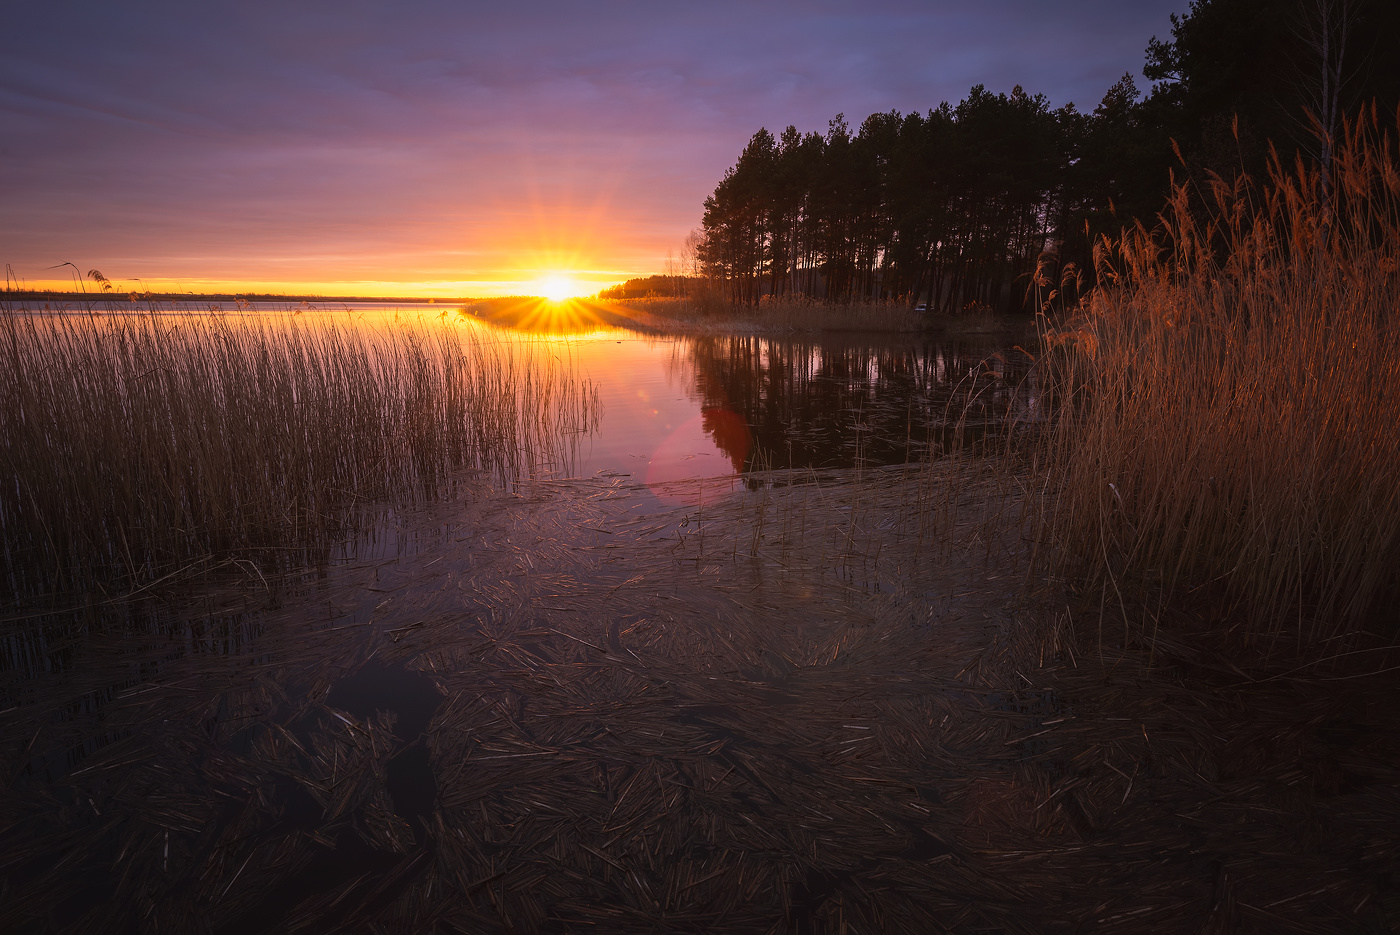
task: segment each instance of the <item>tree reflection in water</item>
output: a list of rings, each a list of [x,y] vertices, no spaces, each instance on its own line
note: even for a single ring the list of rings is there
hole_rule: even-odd
[[[930,339],[895,344],[881,337],[772,338],[749,335],[687,337],[677,342],[673,364],[702,404],[705,429],[740,471],[761,468],[827,468],[893,464],[939,456],[953,450],[1002,438],[1010,425],[1028,417],[1035,400],[1030,358],[1024,351],[984,340]]]

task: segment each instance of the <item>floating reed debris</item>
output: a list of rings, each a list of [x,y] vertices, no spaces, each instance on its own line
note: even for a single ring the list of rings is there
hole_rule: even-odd
[[[1373,117],[1354,124],[1338,148],[1328,176],[1316,167],[1274,167],[1267,190],[1212,180],[1206,211],[1186,184],[1176,187],[1160,237],[1139,229],[1099,246],[1100,287],[1078,315],[1046,332],[1060,414],[1039,465],[1048,499],[1041,528],[1046,569],[1077,581],[1139,637],[1152,638],[1161,606],[1186,597],[1241,645],[1306,652],[1329,641],[1327,656],[1344,651],[1364,630],[1384,642],[1396,637],[1394,603],[1400,588],[1400,250],[1400,172],[1390,138],[1380,138]]]
[[[255,555],[268,549],[322,550],[363,524],[362,510],[387,501],[399,504],[449,494],[466,469],[488,470],[504,480],[567,457],[569,439],[589,430],[597,418],[596,392],[556,355],[535,347],[486,342],[472,326],[444,320],[301,314],[145,314],[9,311],[0,322],[0,527],[4,594],[20,599],[96,586],[126,590],[211,557]]]
[[[767,474],[760,484],[670,507],[623,479],[530,480],[511,497],[429,503],[411,524],[422,535],[393,559],[346,563],[287,581],[274,607],[257,584],[156,605],[115,635],[68,648],[63,678],[9,658],[0,690],[0,828],[1,930],[442,931],[1016,932],[1073,931],[1383,931],[1396,910],[1397,733],[1393,683],[1233,684],[1180,676],[1142,682],[1145,652],[1076,657],[1072,616],[1043,621],[1019,600],[1020,569],[1005,561],[1021,536],[994,508],[999,480],[970,458],[965,465]],[[909,497],[940,504],[920,517]]]
[[[704,505],[664,507],[645,490],[613,480],[524,482],[517,497],[430,503],[416,525],[427,539],[388,561],[348,563],[287,581],[272,608],[256,584],[144,608],[116,631],[55,648],[28,622],[5,621],[0,741],[8,784],[0,808],[8,843],[0,868],[8,892],[0,927],[118,927],[137,917],[170,929],[222,918],[230,931],[423,926],[436,917],[463,931],[529,931],[592,923],[620,932],[672,927],[797,931],[844,917],[869,929],[881,915],[918,931],[976,899],[1000,900],[929,819],[960,770],[928,759],[987,740],[992,764],[1011,761],[1007,720],[978,721],[982,688],[970,662],[1006,620],[1008,593],[977,560],[976,522],[922,529],[946,543],[917,555],[895,555],[922,532],[893,470],[807,475],[776,471],[763,485],[723,495],[713,479]],[[399,700],[427,694],[437,699],[417,720]],[[988,903],[991,918],[1015,916]]]

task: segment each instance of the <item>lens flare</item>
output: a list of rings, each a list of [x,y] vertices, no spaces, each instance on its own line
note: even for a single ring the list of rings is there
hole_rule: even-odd
[[[543,278],[535,284],[539,295],[552,301],[558,302],[575,297],[581,294],[577,283],[567,277],[555,274]]]

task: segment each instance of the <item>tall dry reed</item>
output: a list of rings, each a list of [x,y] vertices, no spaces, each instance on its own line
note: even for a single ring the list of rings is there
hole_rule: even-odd
[[[489,469],[506,478],[563,455],[568,430],[586,430],[596,417],[596,395],[564,362],[541,348],[484,342],[469,327],[440,320],[417,321],[286,314],[95,314],[10,311],[0,326],[0,531],[3,535],[3,592],[18,598],[94,587],[129,588],[194,562],[273,549],[322,549],[364,521],[363,509],[375,501],[397,503],[447,494],[463,468]]]
[[[1041,531],[1042,552],[1053,571],[1082,581],[1091,595],[1151,639],[1158,608],[1186,595],[1237,642],[1265,649],[1298,648],[1367,631],[1393,639],[1400,554],[1400,182],[1395,153],[1371,118],[1351,128],[1337,150],[1330,186],[1314,166],[1275,167],[1265,188],[1210,182],[1206,211],[1185,184],[1177,187],[1163,217],[1164,233],[1150,235],[1140,228],[1101,246],[1096,256],[1102,285],[1076,319],[1061,323],[1045,335],[1061,409],[1039,464],[1047,500]]]

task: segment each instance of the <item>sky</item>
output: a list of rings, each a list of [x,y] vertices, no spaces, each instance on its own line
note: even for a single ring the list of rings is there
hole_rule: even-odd
[[[694,2],[446,2],[125,0],[120,3],[49,1],[6,4],[0,39],[0,259],[26,288],[72,288],[71,267],[101,270],[119,290],[418,296],[539,295],[542,280],[562,277],[584,294],[631,277],[661,272],[701,219],[703,201],[759,127],[823,132],[839,112],[855,127],[871,112],[922,111],[962,99],[975,83],[1003,93],[1016,86],[1089,111],[1125,71],[1139,80],[1148,38],[1169,36],[1171,12],[1184,12],[1188,0],[908,2]]]

